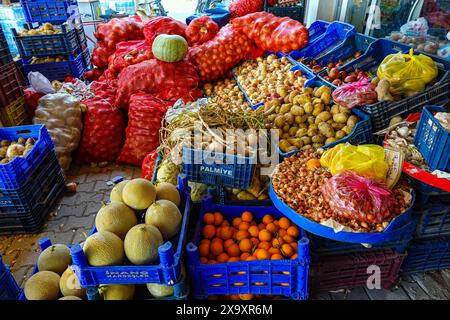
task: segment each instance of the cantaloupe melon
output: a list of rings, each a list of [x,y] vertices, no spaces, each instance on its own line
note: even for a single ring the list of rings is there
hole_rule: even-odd
[[[70,266],[69,266],[63,274],[62,274],[59,285],[60,285],[60,290],[63,296],[75,296],[81,298],[85,297],[86,291],[85,289],[81,287],[80,283],[78,278]]]
[[[155,227],[151,225],[139,224],[130,229],[125,238],[124,243],[125,252],[126,256],[130,262],[136,265],[143,265],[153,263],[158,257],[158,247],[163,244],[163,238],[159,230]]]
[[[60,244],[55,244],[43,250],[39,256],[37,264],[40,271],[51,271],[56,273],[60,275],[64,272],[71,263],[72,262],[69,249],[66,245]]]
[[[156,197],[156,189],[154,185],[149,181],[142,178],[132,180],[125,185],[123,189],[122,196],[123,202],[130,207],[135,210],[145,210],[155,201]]]
[[[92,235],[87,238],[83,247],[83,250],[87,258],[88,262],[91,266],[104,266],[121,265],[123,262],[125,256],[124,252],[123,241],[119,237],[112,233],[107,231],[98,231]]]
[[[129,181],[130,180],[125,180],[121,182],[114,186],[110,194],[110,200],[113,202],[123,202],[122,195],[123,189],[125,186]]]
[[[174,294],[174,287],[165,285],[149,283],[150,284],[146,284],[148,290],[153,297],[158,298],[173,296]]]
[[[104,300],[132,300],[134,296],[135,290],[135,286],[133,285],[100,285],[99,288],[99,292],[101,296],[102,296]]]
[[[118,236],[123,240],[126,234],[131,228],[137,224],[137,220],[135,212],[123,203],[121,202],[111,202],[101,208],[98,212],[95,220],[95,224],[98,231],[108,231],[113,233]]]
[[[176,186],[166,182],[160,182],[156,187],[156,199],[159,200],[168,200],[172,202],[177,206],[179,206],[181,200],[180,199],[180,195],[176,187]]]
[[[26,281],[24,290],[25,296],[28,300],[57,300],[60,295],[60,291],[59,287],[60,277],[57,273],[50,271],[40,271],[33,275]]]
[[[174,236],[179,232],[181,224],[182,216],[179,209],[175,204],[170,201],[166,200],[158,200],[152,205],[148,209],[145,216],[145,223],[149,225],[153,225],[159,229],[162,235],[164,240],[168,240]]]
[[[63,297],[57,300],[82,300],[82,299],[76,296],[66,296],[64,297]]]

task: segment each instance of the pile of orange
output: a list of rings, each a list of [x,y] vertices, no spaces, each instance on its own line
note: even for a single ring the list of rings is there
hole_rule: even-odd
[[[241,216],[233,219],[231,223],[225,220],[222,214],[218,212],[210,213],[206,213],[203,218],[204,225],[202,231],[202,239],[199,245],[200,262],[207,264],[211,264],[242,261],[261,260],[270,260],[293,259],[297,259],[297,244],[299,236],[299,231],[298,227],[292,224],[290,220],[284,217],[276,220],[270,215],[265,215],[260,223],[256,222],[251,212],[245,211]]]

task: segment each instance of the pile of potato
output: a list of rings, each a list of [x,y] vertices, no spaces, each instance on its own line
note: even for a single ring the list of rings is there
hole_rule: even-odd
[[[269,199],[268,189],[269,191],[270,178],[267,176],[261,176],[258,172],[253,175],[252,180],[250,187],[246,190],[226,188],[227,195],[230,200],[250,201],[255,200],[265,200]]]
[[[67,57],[60,55],[56,56],[49,56],[44,58],[34,57],[32,58],[31,63],[32,64],[50,63],[57,62],[67,61]]]
[[[289,71],[293,66],[286,57],[278,58],[274,53],[264,58],[258,58],[255,60],[250,60],[246,61],[235,70],[239,83],[243,88],[253,104],[265,103],[277,96],[285,96],[292,90],[302,88],[306,80],[301,71]]]
[[[280,129],[280,140],[279,147],[282,152],[288,152],[296,150],[317,149],[325,145],[341,139],[350,134],[358,121],[358,117],[352,114],[350,110],[339,105],[333,104],[331,96],[332,90],[326,86],[312,88],[303,88],[292,90],[281,89],[277,90],[279,98],[273,98],[257,111],[263,112],[267,122],[265,126],[269,129]]]
[[[251,109],[250,107],[250,103],[245,99],[244,95],[240,90],[235,80],[233,79],[224,79],[226,80],[221,80],[215,83],[208,83],[204,85],[203,89],[205,96],[209,96],[208,102],[212,104],[219,104],[224,108],[230,111],[234,112],[238,112]]]
[[[46,23],[44,24],[38,28],[29,30],[25,29],[18,33],[19,36],[26,36],[45,35],[58,34],[62,32],[59,28],[55,28],[51,23]]]
[[[10,162],[17,157],[25,157],[32,149],[36,141],[32,138],[26,139],[20,138],[16,141],[2,140],[0,143],[1,144],[0,153],[0,164],[6,164]]]

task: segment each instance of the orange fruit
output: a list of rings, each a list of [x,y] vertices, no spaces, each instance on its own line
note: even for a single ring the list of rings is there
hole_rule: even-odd
[[[240,299],[243,300],[252,300],[254,297],[254,295],[252,294],[239,294]]]
[[[200,244],[207,243],[209,245],[211,242],[211,240],[207,239],[202,239],[200,242]]]
[[[267,230],[271,233],[275,233],[278,229],[276,225],[272,223],[270,223],[266,225],[266,230]]]
[[[282,255],[280,254],[273,254],[270,259],[273,260],[280,260],[284,259]]]
[[[230,223],[226,220],[224,220],[221,225],[222,227],[226,227],[230,226]]]
[[[278,238],[283,238],[286,234],[287,236],[287,231],[284,229],[278,229],[277,234],[278,234]]]
[[[250,224],[250,226],[257,226],[257,223],[255,221],[251,221]]]
[[[266,224],[272,223],[274,220],[272,216],[270,215],[265,215],[262,220],[263,223]]]
[[[222,226],[221,228],[220,226],[216,228],[215,238],[216,237],[220,238],[220,237]]]
[[[200,257],[207,257],[209,255],[210,245],[211,244],[206,243],[202,243],[204,244],[200,244],[200,246],[198,248]]]
[[[214,243],[219,242],[223,244],[223,240],[220,238],[216,237],[212,239],[211,243]]]
[[[283,244],[281,248],[281,250],[284,256],[288,258],[291,258],[289,257],[293,256],[294,252],[293,248],[288,244]]]
[[[259,233],[260,230],[259,230],[257,226],[250,226],[248,230],[249,234],[250,232],[251,237],[258,237]]]
[[[253,244],[250,239],[244,238],[246,239],[242,239],[239,243],[239,247],[240,251],[245,252],[249,252],[253,246]]]
[[[272,237],[271,233],[267,230],[266,229],[264,230],[260,230],[258,237],[259,237],[259,240],[264,241],[269,241],[273,238]]]
[[[270,242],[265,241],[261,241],[258,245],[257,248],[260,249],[268,250],[272,247],[271,246]]]
[[[243,230],[239,230],[235,235],[237,241],[239,241],[246,238],[249,238],[250,235],[248,231]]]
[[[252,241],[252,247],[255,246],[257,246],[260,242],[258,238],[254,237],[253,237],[251,238],[250,239],[251,243]]]
[[[238,245],[237,244],[233,244],[227,248],[227,252],[230,257],[238,257],[240,254],[240,250]]]
[[[290,226],[287,230],[287,234],[295,238],[298,238],[300,233],[298,227],[294,226]]]
[[[200,262],[204,264],[207,264],[208,263],[208,259],[205,257],[200,257]]]
[[[256,252],[256,256],[258,260],[266,260],[270,259],[270,255],[267,250],[263,249],[257,249]]]
[[[223,244],[220,242],[213,242],[211,245],[210,250],[213,255],[218,256],[223,252]]]
[[[248,222],[243,221],[243,223],[242,221],[238,228],[240,230],[247,231],[249,229],[250,225]]]
[[[240,300],[239,295],[230,295],[229,298],[229,300]]]
[[[235,218],[234,218],[232,222],[233,227],[238,228],[240,224],[242,221],[243,220],[239,217]]]
[[[217,264],[217,261],[215,260],[210,260],[206,263],[209,264]]]
[[[297,242],[293,242],[289,244],[294,250],[294,252],[298,252],[298,244]]]
[[[203,216],[203,221],[206,225],[210,225],[214,224],[214,215],[211,213],[205,213],[204,218]]]
[[[222,224],[224,220],[222,214],[218,212],[215,212],[214,215],[214,223],[217,227],[218,226]]]
[[[279,224],[280,228],[287,230],[291,225],[291,222],[286,217],[282,217],[279,221]]]
[[[283,239],[281,238],[276,238],[272,240],[272,246],[278,248],[285,243]]]
[[[232,239],[227,239],[224,243],[223,245],[225,250],[232,245],[235,244],[234,240]]]
[[[251,212],[247,211],[246,211],[244,212],[243,212],[241,217],[244,222],[251,222],[253,220],[253,216]]]
[[[229,258],[228,262],[239,262],[240,260],[240,258],[238,257],[232,257],[230,258]]]
[[[320,160],[318,159],[311,159],[309,160],[308,160],[306,164],[307,168],[312,169],[316,169],[321,167]]]
[[[224,253],[221,253],[217,258],[217,262],[222,263],[224,263],[228,261],[229,259],[229,258],[228,254]]]
[[[223,240],[227,240],[232,238],[234,233],[232,228],[228,226],[224,227],[222,227],[220,232],[220,236]]]
[[[285,242],[290,244],[291,243],[295,242],[295,241],[294,237],[288,234],[286,235],[282,238]]]
[[[241,260],[244,261],[249,257],[252,256],[247,252],[245,252],[241,254],[240,257]]]
[[[279,220],[276,220],[272,222],[275,224],[278,228],[279,226]]]
[[[207,239],[211,239],[215,236],[216,230],[214,226],[212,225],[207,225],[203,227],[202,232],[203,237]]]
[[[266,227],[267,226],[263,223],[259,223],[261,224],[258,224],[258,229],[261,230],[265,229]]]
[[[246,259],[246,261],[253,261],[258,259],[254,256],[250,256],[250,254]]]
[[[296,253],[292,255],[290,259],[293,260],[298,258],[298,254]]]
[[[277,254],[281,254],[281,253],[280,249],[274,247],[270,247],[272,248],[269,248],[268,252],[270,252],[268,253],[272,255]]]

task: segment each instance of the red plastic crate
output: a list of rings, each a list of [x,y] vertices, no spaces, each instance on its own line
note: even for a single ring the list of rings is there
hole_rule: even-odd
[[[320,257],[319,261],[312,264],[310,270],[310,289],[312,293],[345,289],[349,289],[366,286],[368,278],[374,273],[368,271],[368,267],[372,265],[379,266],[381,273],[381,284],[383,288],[390,289],[396,281],[398,277],[401,265],[407,254],[399,254],[390,249],[383,250],[335,255]]]
[[[21,75],[14,62],[12,62],[0,67],[0,107],[5,107],[11,104],[23,96],[23,83]]]

